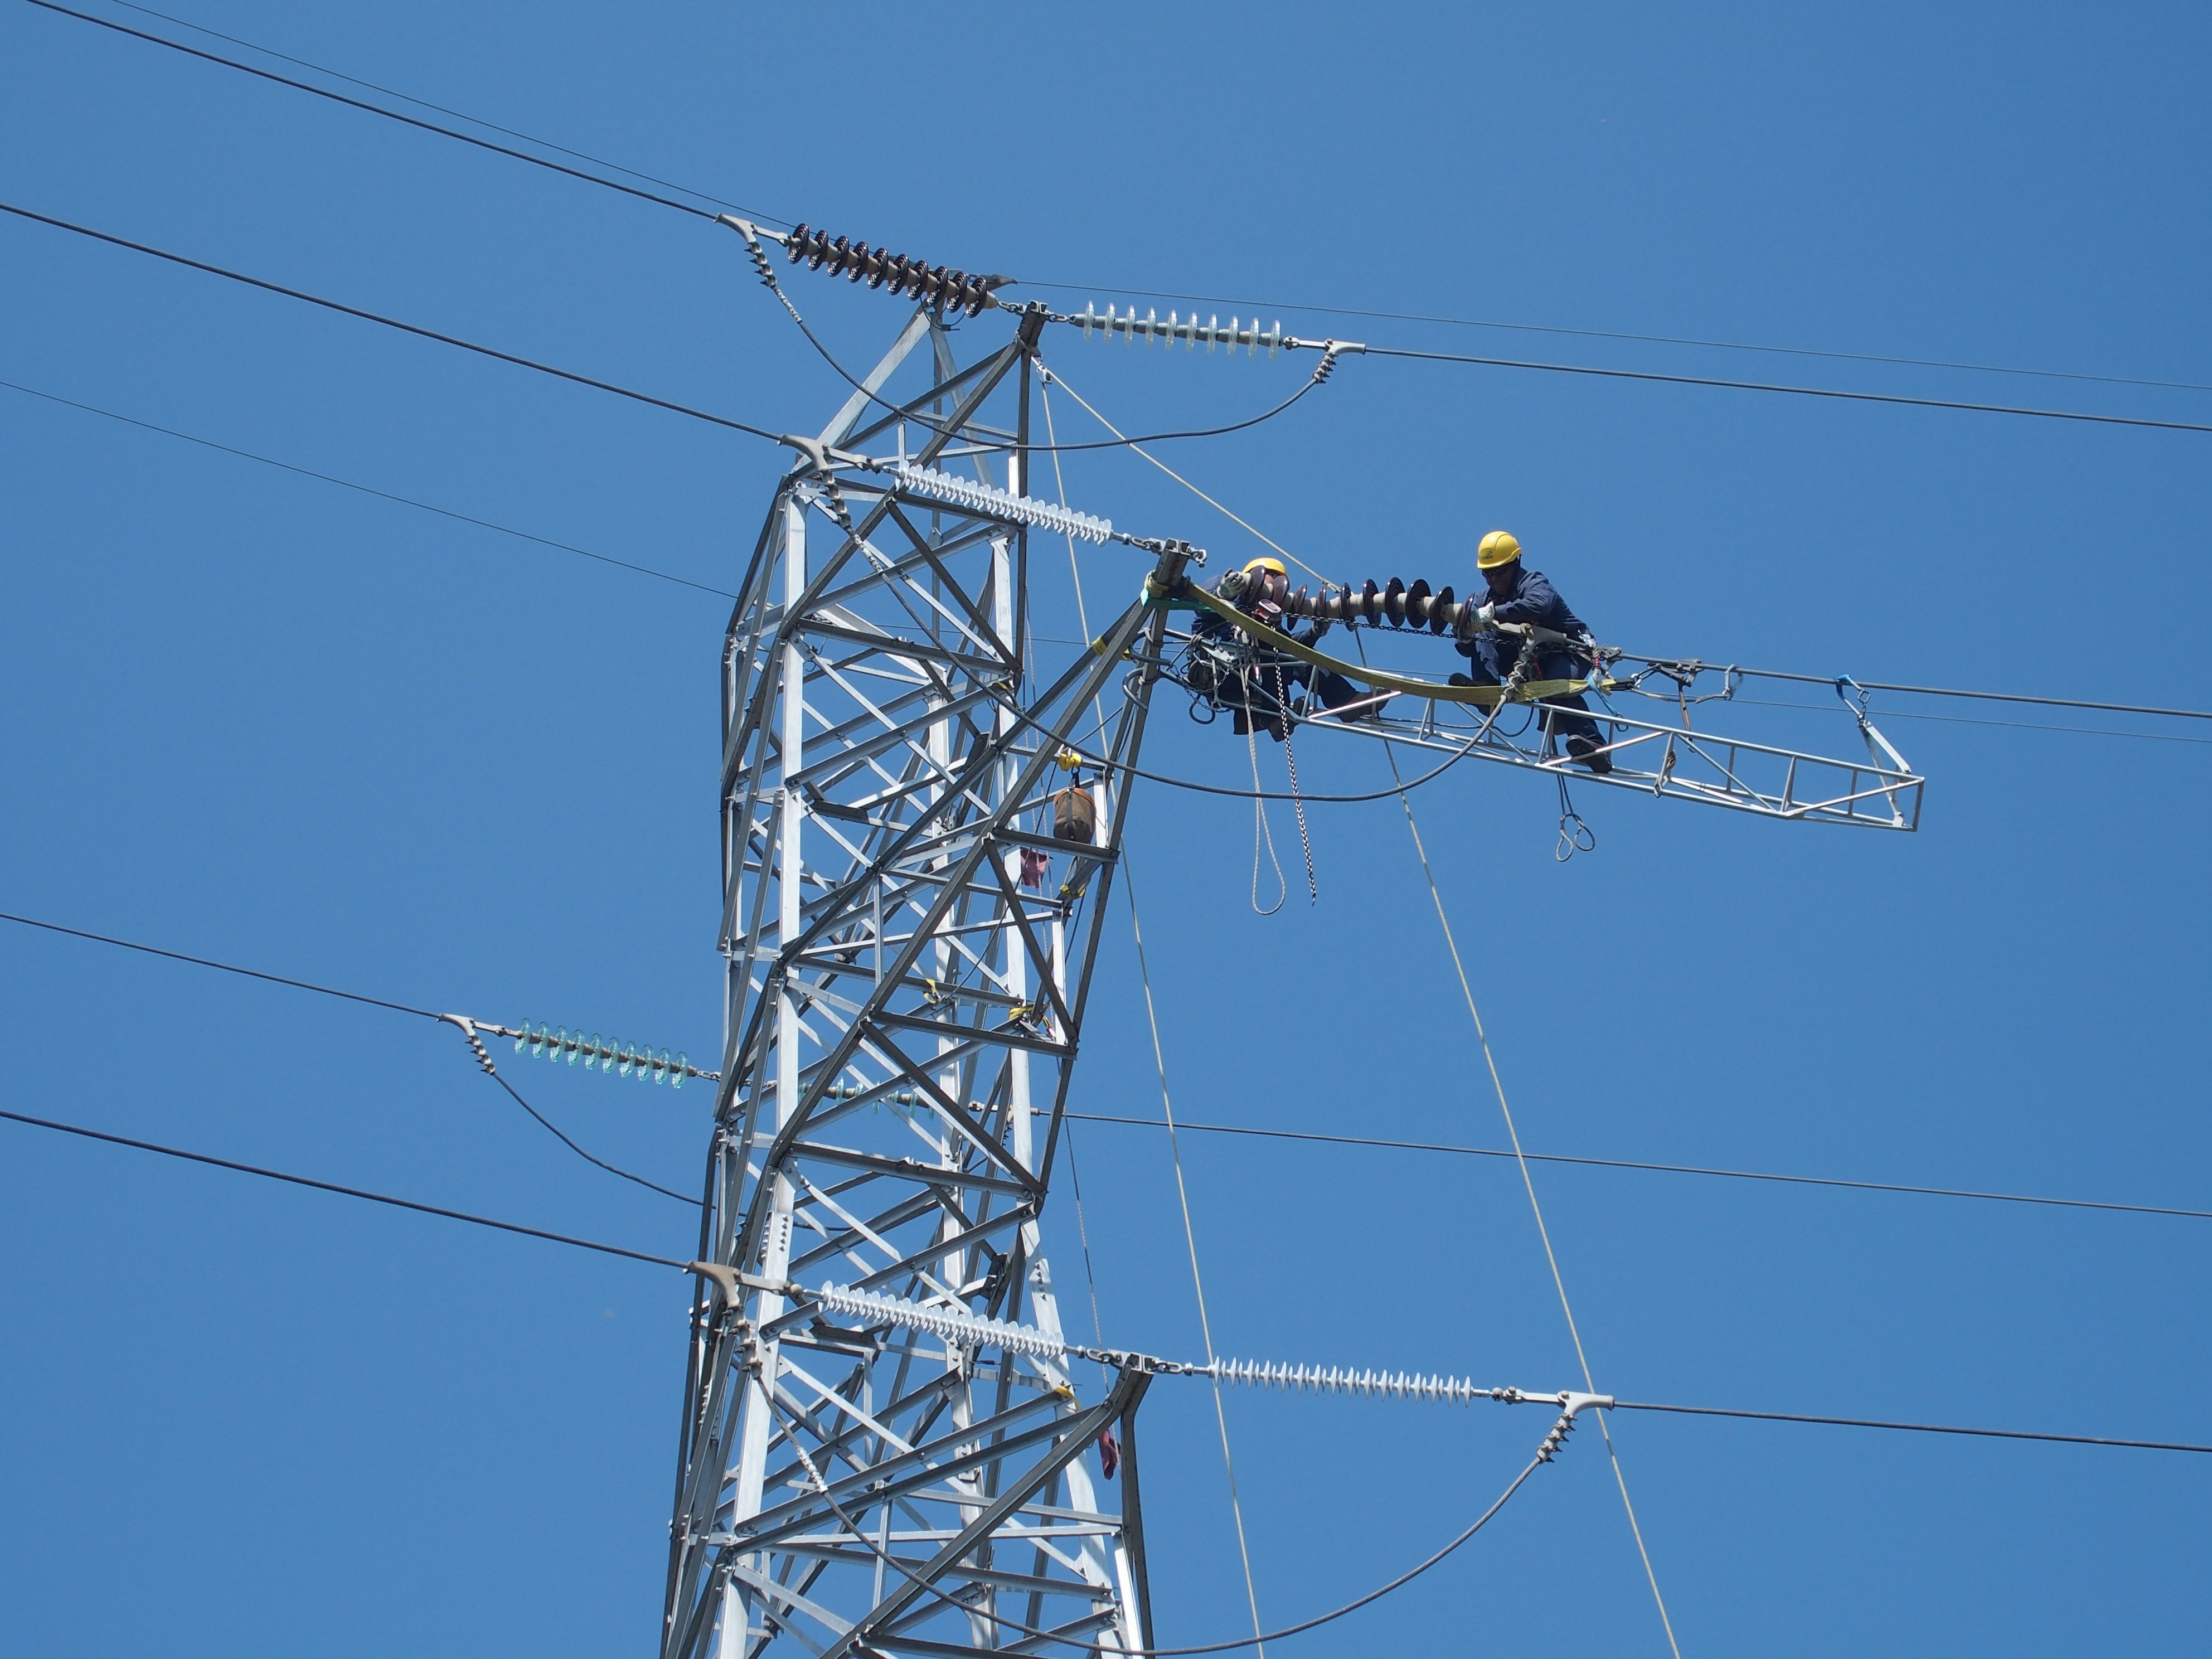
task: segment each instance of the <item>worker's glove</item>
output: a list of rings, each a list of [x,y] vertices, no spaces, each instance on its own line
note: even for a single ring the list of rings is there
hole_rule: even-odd
[[[1457,634],[1462,638],[1469,637],[1477,632],[1487,630],[1495,626],[1494,605],[1486,602],[1479,606],[1471,605],[1462,606]]]
[[[1248,580],[1242,571],[1232,571],[1224,574],[1218,585],[1217,592],[1223,599],[1233,603],[1243,594]]]

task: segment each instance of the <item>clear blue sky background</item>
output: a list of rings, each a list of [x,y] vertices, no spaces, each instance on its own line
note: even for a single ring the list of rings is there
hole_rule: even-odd
[[[1280,300],[2206,382],[2207,23],[2187,7],[1221,8],[298,7],[204,0],[193,19],[834,232],[1106,300],[1121,285],[1258,299],[1305,334],[2207,421],[2212,395],[1301,315]],[[5,529],[0,907],[487,1018],[545,1018],[703,1053],[716,1044],[715,667],[726,603],[0,390]],[[605,1655],[648,1651],[659,1613],[688,1285],[676,1275],[0,1124],[0,1631],[24,1654]],[[2099,721],[1881,697],[1888,732],[1932,781],[1919,836],[1828,833],[1583,790],[1599,850],[1557,866],[1548,781],[1463,767],[1417,799],[1526,1139],[1542,1150],[2212,1207],[2202,1030],[2211,750],[1904,716]],[[1603,636],[1641,650],[1864,678],[2198,705],[2211,438],[1364,360],[1279,422],[1174,454],[1195,481],[1331,572],[1466,582],[1474,537],[1510,525]],[[818,427],[841,393],[718,229],[7,1],[0,15],[0,197],[779,428]],[[1600,1385],[1623,1396],[2205,1441],[2212,1224],[1547,1167],[1536,1174]],[[1629,1415],[1615,1434],[1686,1655],[2203,1653],[2210,1459]],[[727,587],[785,458],[771,447],[15,221],[0,226],[1,377]],[[430,1024],[14,928],[0,938],[11,1107],[681,1255],[684,1212],[586,1168],[531,1123]],[[1502,1132],[1396,805],[1315,810],[1320,903],[1251,915],[1248,808],[1154,789],[1134,806],[1133,852],[1178,1109],[1195,1119],[1496,1145]],[[1219,1347],[1254,1357],[1439,1369],[1536,1389],[1574,1381],[1573,1355],[1510,1165],[1186,1137],[1183,1148]],[[1231,1396],[1262,1613],[1283,1623],[1369,1588],[1454,1532],[1528,1455],[1534,1413]],[[1414,1588],[1283,1653],[1662,1654],[1665,1647],[1595,1436],[1585,1432],[1473,1547]],[[1110,1340],[1187,1355],[1200,1341],[1164,1137],[1094,1125],[1077,1137],[1098,1300]],[[1163,1636],[1234,1636],[1244,1613],[1209,1403],[1164,1383],[1146,1413]],[[1133,429],[1241,417],[1287,394],[1310,364],[1149,355],[1053,338],[1072,383]],[[507,1059],[516,1084],[587,1143],[682,1188],[696,1181],[708,1100]],[[1077,1103],[1136,1115],[1159,1104],[1125,921],[1102,963]],[[1126,455],[1070,458],[1079,505],[1243,557],[1242,532]],[[888,342],[895,304],[800,276],[792,291],[853,361]],[[1246,757],[1164,702],[1153,762],[1234,784]],[[1047,1219],[1073,1320],[1089,1322],[1067,1187]],[[1374,787],[1378,757],[1312,745],[1307,787]],[[1849,745],[1836,712],[1736,711],[1811,744]],[[1127,550],[1085,552],[1094,605],[1136,581]],[[1045,562],[1036,631],[1073,635],[1067,583]]]

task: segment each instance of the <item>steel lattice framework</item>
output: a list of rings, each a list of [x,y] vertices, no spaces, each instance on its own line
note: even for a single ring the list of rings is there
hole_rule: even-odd
[[[1133,1373],[1087,1404],[1059,1354],[951,1340],[893,1322],[839,1326],[805,1297],[807,1285],[854,1285],[937,1310],[1022,1322],[1057,1339],[1060,1320],[1039,1232],[1107,894],[1117,867],[1127,792],[1068,776],[1066,745],[1134,763],[1158,659],[1163,611],[1135,605],[1048,685],[1037,684],[1027,643],[1024,467],[1036,314],[1006,346],[962,369],[941,315],[922,309],[866,380],[875,394],[926,344],[929,389],[889,412],[857,391],[784,477],[756,549],[726,639],[721,783],[727,1030],[706,1200],[684,1412],[664,1635],[665,1659],[747,1659],[769,1649],[821,1656],[1126,1650],[1150,1644],[1131,1419],[1146,1378]],[[1117,1424],[1124,1449],[1120,1509],[1108,1506],[1087,1454]],[[916,466],[963,473],[988,486],[957,507],[911,489]],[[907,467],[854,465],[854,453],[896,445]],[[1188,555],[1169,550],[1154,579],[1171,585]]]

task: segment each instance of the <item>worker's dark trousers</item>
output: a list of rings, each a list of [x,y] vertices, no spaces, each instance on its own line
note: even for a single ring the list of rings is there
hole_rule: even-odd
[[[1503,684],[1520,655],[1521,641],[1516,638],[1494,634],[1480,634],[1471,642],[1474,652],[1467,671],[1470,678],[1479,684]],[[1604,741],[1595,722],[1588,717],[1585,699],[1577,693],[1545,701],[1546,729],[1561,737],[1583,735],[1600,743]],[[1531,679],[1578,679],[1587,672],[1586,667],[1567,652],[1554,649],[1539,652]],[[1577,711],[1552,714],[1551,709]]]

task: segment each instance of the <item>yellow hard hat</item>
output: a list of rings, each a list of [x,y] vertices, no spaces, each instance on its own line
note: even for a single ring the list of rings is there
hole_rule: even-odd
[[[1479,569],[1486,570],[1498,568],[1517,560],[1522,556],[1522,548],[1516,538],[1510,532],[1497,530],[1486,534],[1480,542],[1477,561]]]
[[[1243,568],[1243,573],[1248,575],[1256,570],[1263,570],[1276,575],[1286,575],[1286,567],[1278,559],[1265,556],[1249,560]]]

